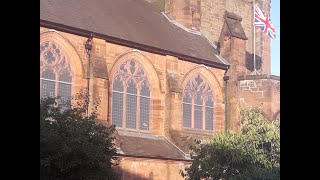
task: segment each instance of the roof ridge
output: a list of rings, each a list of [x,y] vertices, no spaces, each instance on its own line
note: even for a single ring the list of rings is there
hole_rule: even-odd
[[[168,16],[167,15],[166,13],[162,12],[160,13],[164,16],[165,16],[166,19],[171,23],[179,27],[187,32],[197,35],[202,35],[201,32],[195,31],[191,29],[186,28],[186,27],[172,19]]]

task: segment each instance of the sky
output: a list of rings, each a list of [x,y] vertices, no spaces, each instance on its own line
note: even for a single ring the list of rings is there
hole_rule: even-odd
[[[276,37],[275,39],[271,39],[271,74],[274,75],[280,76],[280,0],[272,0],[271,3],[271,8],[270,12],[271,20],[273,24],[276,29]]]

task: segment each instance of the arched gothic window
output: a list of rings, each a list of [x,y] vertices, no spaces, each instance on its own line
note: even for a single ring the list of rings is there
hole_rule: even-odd
[[[69,102],[71,96],[72,78],[72,72],[69,64],[67,60],[67,56],[62,52],[58,45],[52,42],[44,42],[40,44],[40,98],[60,96],[59,102]]]
[[[189,80],[186,84],[183,91],[183,127],[192,128],[198,129],[213,130],[214,118],[214,95],[212,90],[206,81],[199,75],[194,78]]]
[[[119,70],[115,74],[113,81],[112,109],[112,124],[114,124],[118,127],[145,130],[149,130],[150,118],[150,112],[151,98],[150,94],[151,88],[149,81],[145,72],[143,68],[140,64],[133,60],[129,60],[120,65]]]

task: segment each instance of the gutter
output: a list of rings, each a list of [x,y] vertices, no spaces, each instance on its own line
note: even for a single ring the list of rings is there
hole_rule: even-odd
[[[185,159],[173,158],[160,157],[148,156],[133,155],[125,154],[118,154],[114,156],[117,157],[129,157],[140,158],[153,159],[166,160],[179,161],[188,162],[192,162],[192,160]]]
[[[40,26],[61,31],[68,33],[86,37],[90,37],[91,34],[93,34],[93,37],[97,38],[102,39],[110,43],[116,44],[129,47],[131,48],[138,49],[152,53],[163,55],[168,55],[173,56],[186,61],[199,64],[203,64],[207,66],[216,68],[226,70],[228,69],[230,65],[224,64],[219,63],[208,60],[195,57],[175,52],[159,48],[146,45],[126,40],[110,36],[92,32],[90,31],[72,27],[40,19]]]

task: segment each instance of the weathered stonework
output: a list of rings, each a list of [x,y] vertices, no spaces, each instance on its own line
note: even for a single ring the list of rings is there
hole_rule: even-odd
[[[195,9],[196,15],[199,14],[201,15],[196,17],[197,22],[196,29],[202,33],[206,37],[216,45],[218,45],[219,40],[221,31],[223,27],[225,10],[236,14],[242,17],[242,21],[241,23],[246,35],[248,38],[245,48],[248,55],[247,61],[253,62],[253,41],[254,37],[253,24],[253,0],[202,0],[197,2],[190,0],[166,0],[166,11],[169,16],[173,19],[187,28],[191,29],[192,13],[192,9]],[[270,59],[270,38],[265,35],[261,30],[257,28],[256,31],[256,47],[255,54],[262,58],[262,65],[255,68],[262,67],[259,71],[260,74],[271,74]],[[270,0],[259,0],[255,2],[265,13],[270,14]],[[245,71],[246,74],[250,74],[250,71]]]
[[[240,106],[248,108],[255,107],[262,105],[264,115],[270,120],[281,119],[278,115],[280,112],[280,79],[276,77],[260,76],[240,76],[238,81],[239,87],[239,96]]]
[[[172,56],[164,56],[143,51],[110,43],[100,39],[93,38],[92,43],[93,47],[91,51],[90,92],[91,101],[97,98],[101,100],[99,108],[99,119],[107,125],[112,123],[111,116],[112,85],[115,72],[123,61],[134,59],[138,62],[143,65],[152,87],[151,120],[149,133],[154,134],[161,135],[165,137],[188,154],[188,146],[195,138],[202,139],[209,139],[216,132],[224,130],[224,122],[225,118],[224,114],[223,91],[223,78],[225,70],[218,69],[197,64],[185,61]],[[182,96],[183,84],[197,73],[205,77],[215,93],[215,101],[216,105],[214,111],[215,116],[214,121],[214,131],[187,129],[182,127]],[[53,32],[46,28],[40,26],[40,37],[41,41],[53,41],[61,46],[64,51],[70,56],[70,63],[76,76],[73,85],[72,94],[76,93],[81,89],[87,88],[87,66],[88,58],[84,47],[87,37],[83,37],[63,32]],[[124,171],[129,170],[135,172],[140,176],[147,177],[147,175],[142,173],[138,168],[134,170],[131,168],[141,166],[146,166],[154,173],[154,177],[158,177],[164,179],[183,179],[178,173],[185,163],[164,161],[160,160],[147,160],[124,158],[121,165]],[[94,106],[91,102],[90,109]],[[166,176],[161,176],[165,172]],[[121,138],[118,134],[116,137]]]
[[[122,170],[121,169],[122,175],[122,179],[124,180],[131,179],[148,180],[152,179],[161,180],[178,180],[183,179],[181,175],[179,174],[180,170],[184,170],[185,166],[189,165],[191,163],[187,161],[179,161],[152,159],[144,158],[126,157],[122,157],[121,160],[122,166],[121,164]]]
[[[69,58],[74,75],[72,89],[72,95],[87,88],[87,77],[90,77],[90,99],[92,103],[97,97],[101,100],[99,108],[99,120],[106,125],[112,124],[112,91],[115,74],[123,62],[133,59],[143,66],[151,85],[151,105],[149,130],[145,134],[162,136],[173,144],[183,154],[188,158],[189,152],[189,145],[194,143],[194,139],[209,140],[214,133],[223,131],[227,129],[238,129],[240,117],[236,108],[241,107],[254,107],[263,103],[263,113],[270,119],[280,118],[280,77],[270,76],[270,40],[260,30],[256,30],[256,55],[263,57],[260,73],[266,75],[251,76],[251,71],[248,67],[248,61],[252,61],[253,43],[253,28],[252,21],[253,13],[252,0],[145,0],[154,4],[159,11],[164,10],[172,19],[186,27],[200,32],[214,44],[218,46],[221,56],[232,65],[227,71],[220,69],[206,66],[202,64],[189,62],[170,55],[162,55],[112,43],[103,39],[93,38],[91,54],[90,73],[87,72],[88,58],[85,48],[86,37],[40,27],[40,43],[46,41],[52,41],[59,45]],[[214,92],[215,98],[213,131],[183,127],[183,91],[185,84],[197,74],[201,75]],[[184,179],[178,172],[191,163],[189,160],[173,159],[153,157],[121,156],[121,162],[119,168],[122,174],[122,179]],[[268,14],[270,7],[270,0],[258,0],[257,4]],[[226,22],[226,10],[238,17],[232,19],[235,31],[230,30],[230,22]],[[119,128],[115,134],[117,147],[121,147],[121,137]],[[121,131],[140,133],[142,131],[122,128]],[[229,80],[223,81],[225,76],[229,76]],[[89,109],[95,105],[91,103]],[[237,33],[243,34],[238,37]]]

